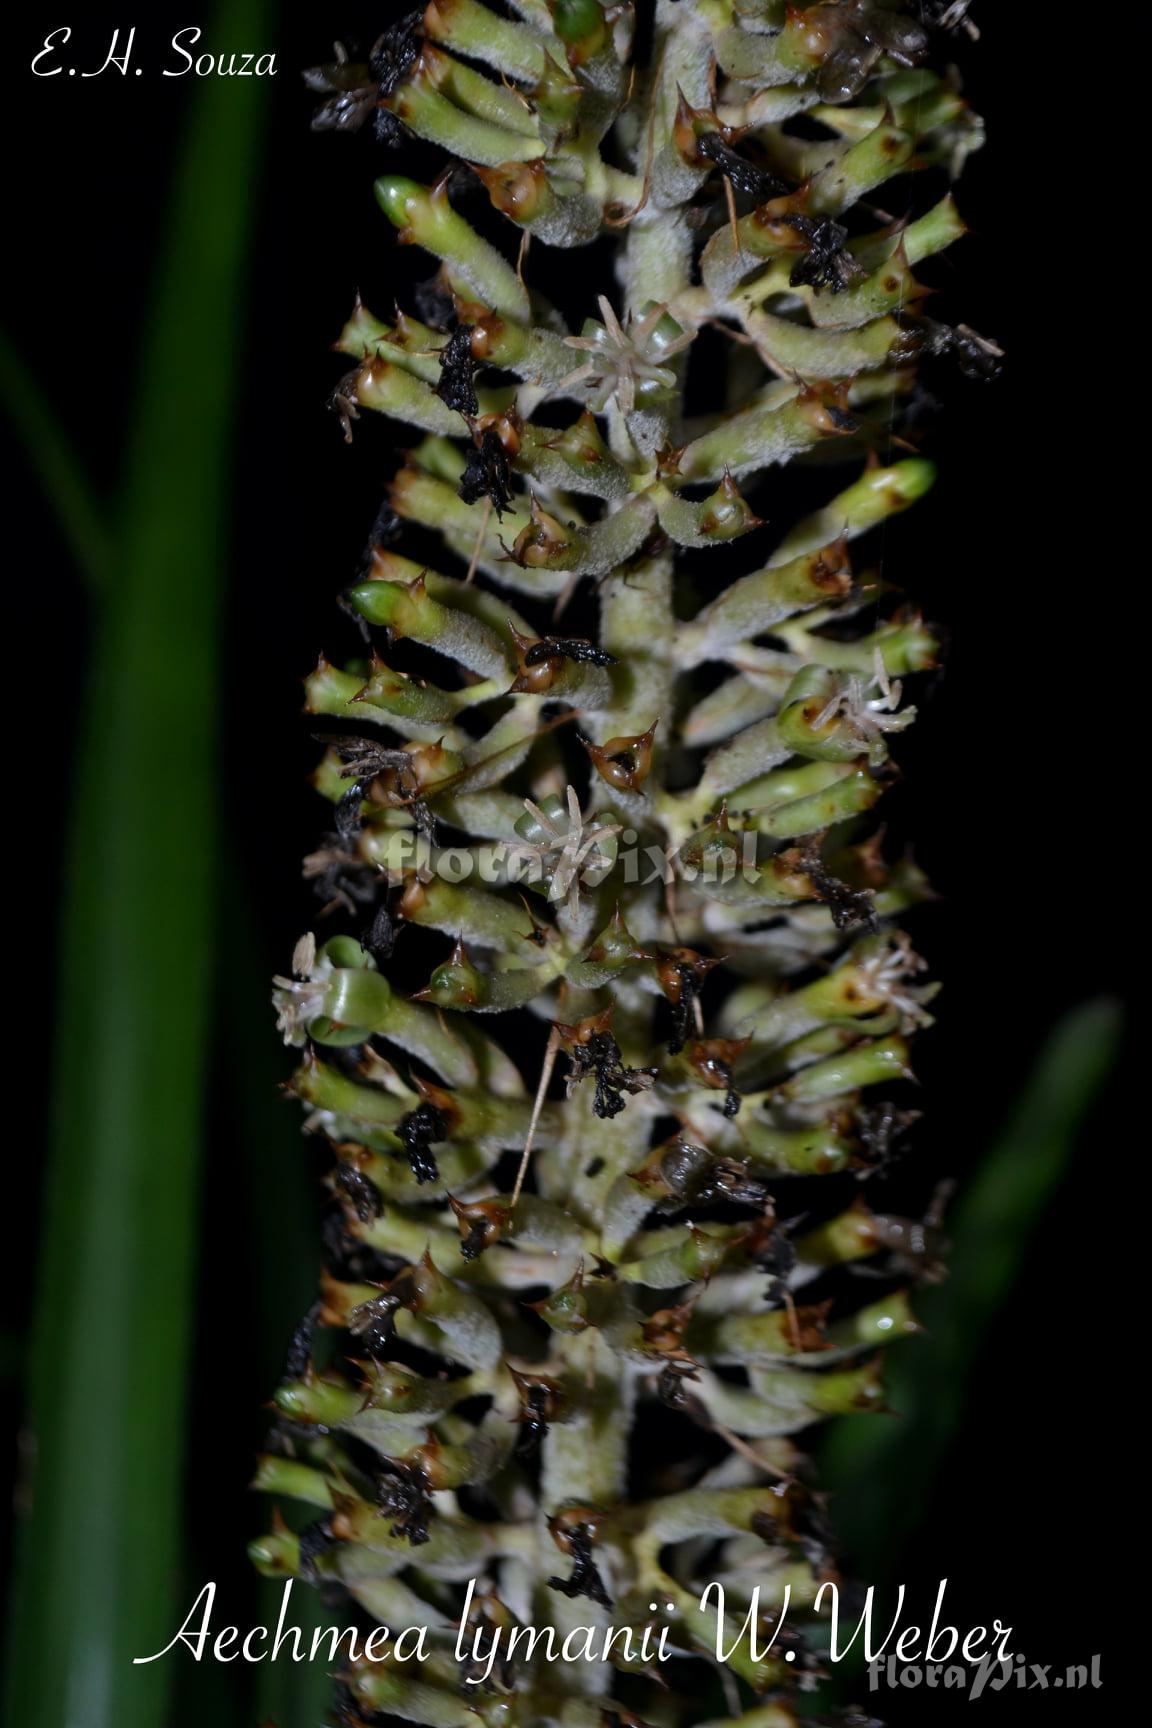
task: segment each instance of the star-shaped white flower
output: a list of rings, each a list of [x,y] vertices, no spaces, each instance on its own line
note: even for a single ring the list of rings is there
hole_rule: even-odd
[[[570,911],[577,910],[581,886],[598,870],[607,871],[616,860],[601,844],[621,831],[620,824],[585,823],[579,797],[573,785],[568,785],[565,794],[567,822],[562,822],[528,798],[524,799],[525,808],[544,834],[538,841],[518,845],[515,850],[518,858],[539,860],[549,873],[549,900],[556,902],[566,900]]]
[[[881,651],[878,647],[874,653],[874,673],[868,681],[853,673],[838,688],[811,722],[813,730],[820,730],[838,714],[844,725],[867,751],[874,766],[883,760],[886,752],[882,739],[884,733],[903,730],[916,718],[916,710],[913,706],[896,713],[902,694],[902,684],[889,678]],[[875,697],[869,694],[874,690],[879,691]]]
[[[625,417],[636,411],[637,399],[674,390],[677,376],[665,362],[690,344],[693,333],[681,331],[673,337],[660,329],[668,310],[662,303],[648,306],[638,318],[633,313],[623,325],[608,300],[602,296],[597,298],[603,321],[591,335],[564,338],[566,345],[587,352],[590,357],[581,367],[564,377],[556,389],[569,392],[576,386],[588,386],[579,392],[594,410],[602,413],[613,399]]]
[[[936,992],[932,986],[917,986],[910,981],[926,970],[926,962],[913,950],[906,934],[898,931],[891,940],[884,942],[856,961],[869,993],[881,998],[899,1014],[905,1030],[921,1024],[931,1024],[931,1018],[923,1003]]]

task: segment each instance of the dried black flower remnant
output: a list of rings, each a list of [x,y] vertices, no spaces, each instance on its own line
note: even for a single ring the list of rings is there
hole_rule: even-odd
[[[313,881],[315,895],[323,901],[325,913],[337,906],[350,913],[371,904],[377,891],[377,880],[362,860],[346,848],[338,833],[327,836],[331,843],[310,855],[305,862],[304,876]]]
[[[919,1119],[919,1111],[901,1109],[889,1099],[873,1105],[860,1108],[857,1114],[857,1131],[861,1146],[869,1162],[867,1169],[860,1173],[864,1176],[872,1176],[886,1171],[901,1154],[901,1143],[910,1127]]]
[[[465,1262],[471,1263],[477,1259],[494,1243],[500,1240],[508,1226],[511,1216],[508,1206],[498,1200],[479,1200],[463,1203],[449,1193],[448,1200],[460,1233],[460,1253]]]
[[[657,1380],[656,1390],[658,1398],[667,1408],[678,1411],[704,1427],[710,1426],[710,1419],[703,1403],[689,1388],[687,1383],[697,1378],[696,1363],[669,1360],[662,1368]]]
[[[363,787],[358,779],[341,795],[334,808],[337,837],[345,847],[354,841],[360,830],[361,824],[361,809],[363,801]]]
[[[407,750],[386,748],[374,740],[363,737],[313,733],[314,739],[334,748],[345,765],[341,771],[342,777],[353,779],[354,783],[338,802],[336,813],[338,835],[345,845],[349,844],[360,830],[360,805],[374,781],[391,779],[391,788],[385,801],[391,804],[401,804],[409,810],[418,829],[430,839],[435,837],[434,821],[424,799],[418,796],[419,786],[414,769],[412,753]]]
[[[895,13],[875,0],[843,0],[835,27],[829,22],[831,44],[818,74],[817,85],[824,100],[836,103],[847,102],[860,93],[882,56],[886,55],[898,65],[911,67],[919,63],[927,49],[928,39],[925,29],[916,21]],[[820,8],[827,14],[832,14],[833,7]]]
[[[360,940],[362,949],[378,961],[389,959],[394,952],[396,940],[396,927],[386,900],[380,904],[375,913],[371,924],[361,935]]]
[[[373,1359],[380,1360],[386,1358],[395,1335],[395,1316],[400,1304],[399,1298],[387,1292],[356,1306],[348,1320],[348,1329],[363,1345]]]
[[[785,1298],[789,1278],[797,1263],[796,1249],[786,1230],[778,1226],[772,1230],[766,1243],[757,1256],[757,1264],[770,1275],[766,1293],[767,1300],[778,1303]]]
[[[868,890],[853,890],[826,867],[822,854],[823,830],[803,837],[800,847],[801,866],[819,897],[829,908],[836,929],[842,931],[860,927],[873,931],[879,928],[873,895]]]
[[[418,9],[411,12],[381,33],[373,47],[369,63],[370,69],[377,82],[380,98],[390,96],[414,64],[420,49],[420,28],[424,13]]]
[[[329,1518],[321,1517],[306,1526],[299,1534],[299,1568],[302,1576],[315,1581],[319,1576],[316,1563],[334,1544],[335,1540]]]
[[[567,1049],[571,1066],[568,1078],[569,1094],[575,1085],[592,1074],[595,1080],[594,1114],[603,1119],[615,1118],[626,1106],[625,1092],[633,1095],[651,1089],[658,1072],[658,1067],[631,1067],[624,1065],[620,1048],[612,1034],[606,1030],[593,1030],[585,1037],[569,1043]]]
[[[520,1435],[517,1442],[516,1450],[518,1457],[525,1458],[534,1456],[548,1430],[548,1426],[543,1413],[547,1395],[546,1390],[542,1385],[529,1386],[523,1400],[520,1421]]]
[[[922,1220],[886,1214],[872,1214],[870,1226],[879,1246],[889,1251],[891,1270],[924,1283],[938,1283],[948,1275],[944,1255],[948,1245],[942,1229],[945,1210],[956,1186],[950,1178],[938,1182]]]
[[[787,183],[768,170],[752,164],[725,144],[717,132],[707,132],[698,140],[697,147],[699,155],[714,163],[731,183],[735,190],[753,197],[758,203],[764,202],[789,190]]]
[[[546,637],[539,640],[524,652],[523,660],[526,667],[533,667],[554,658],[565,658],[580,664],[589,664],[605,667],[616,664],[616,658],[585,638],[562,638]]]
[[[314,733],[314,740],[334,748],[346,766],[342,771],[345,777],[354,777],[359,781],[368,781],[388,770],[396,770],[412,779],[412,755],[409,751],[384,747],[375,740],[361,736]]]
[[[953,30],[962,27],[975,34],[973,27],[967,17],[973,0],[920,0],[919,9],[922,21],[928,26],[945,30]]]
[[[503,1628],[495,1626],[474,1625],[470,1619],[468,1630],[471,1642],[460,1664],[460,1689],[463,1696],[470,1699],[478,1692],[489,1695],[514,1693],[516,1688],[516,1661],[501,1644]]]
[[[465,468],[459,484],[458,495],[467,504],[473,504],[483,497],[488,498],[499,516],[512,505],[511,478],[511,467],[508,455],[498,434],[488,426],[479,435],[467,452]]]
[[[694,1006],[696,998],[695,984],[690,975],[685,980],[679,1000],[672,1004],[673,1030],[666,1046],[669,1054],[676,1055],[683,1049],[693,1027]]]
[[[412,1547],[421,1546],[429,1541],[428,1519],[431,1515],[430,1485],[426,1473],[417,1466],[398,1459],[384,1459],[377,1493],[378,1515],[382,1518],[391,1518],[390,1534],[395,1537],[404,1537]]]
[[[328,398],[328,408],[340,418],[344,442],[350,445],[353,441],[353,423],[359,419],[359,407],[357,396],[360,374],[358,368],[342,376]]]
[[[348,1198],[360,1222],[367,1223],[380,1215],[382,1208],[381,1195],[370,1179],[354,1166],[347,1163],[337,1165],[336,1181],[339,1188]]]
[[[375,136],[378,142],[394,147],[404,137],[404,127],[383,104],[412,68],[419,53],[422,12],[414,11],[383,32],[374,44],[367,63],[351,61],[343,44],[336,43],[336,60],[304,71],[305,87],[328,98],[314,111],[312,130],[357,131],[372,117]]]
[[[683,1050],[700,1017],[699,994],[703,981],[718,962],[707,958],[689,948],[678,948],[669,951],[658,960],[657,975],[663,992],[672,1008],[673,1032],[667,1043],[668,1054],[677,1055]]]
[[[303,79],[307,89],[330,98],[315,108],[312,119],[312,130],[355,131],[363,126],[376,107],[378,92],[376,84],[369,79],[369,68],[364,64],[351,62],[343,45],[337,42],[335,50],[337,58],[334,62],[304,70]]]
[[[447,1138],[448,1126],[443,1113],[428,1101],[423,1101],[418,1107],[401,1118],[394,1131],[402,1143],[413,1174],[419,1185],[439,1180],[439,1168],[430,1147]]]
[[[592,1556],[594,1533],[589,1523],[567,1525],[563,1534],[563,1545],[572,1558],[573,1564],[570,1578],[564,1579],[554,1576],[548,1579],[549,1586],[571,1599],[586,1598],[611,1609],[613,1603]]]
[[[460,1248],[461,1257],[469,1263],[477,1259],[484,1251],[489,1243],[489,1231],[484,1220],[478,1217],[471,1220],[466,1227],[466,1232],[461,1239]]]
[[[665,1152],[660,1164],[660,1174],[669,1190],[669,1196],[662,1204],[662,1209],[686,1203],[696,1207],[723,1201],[762,1208],[768,1198],[768,1190],[763,1181],[752,1175],[748,1165],[736,1159],[720,1157],[703,1148],[678,1139]]]
[[[291,1338],[285,1362],[285,1377],[289,1379],[302,1377],[310,1364],[313,1344],[320,1311],[320,1303],[313,1303],[298,1323]]]
[[[549,1430],[549,1425],[560,1413],[565,1404],[556,1381],[541,1377],[528,1377],[510,1369],[518,1391],[520,1400],[519,1417],[520,1431],[516,1447],[517,1456],[525,1459],[534,1457]]]
[[[799,212],[787,217],[788,225],[801,235],[807,243],[807,250],[793,265],[789,279],[792,286],[806,285],[815,288],[827,288],[833,293],[840,293],[866,273],[845,246],[848,236],[847,229],[829,217],[811,218]]]
[[[437,396],[451,409],[471,419],[479,413],[479,405],[474,383],[476,366],[472,354],[473,325],[459,324],[439,354],[440,377],[434,388]]]
[[[966,325],[952,326],[924,317],[921,321],[926,351],[933,356],[947,356],[953,359],[962,374],[975,382],[988,383],[998,378],[1002,369],[1003,351],[994,341],[983,337]]]
[[[373,554],[395,542],[399,536],[402,523],[386,499],[379,507],[368,536],[360,562],[360,574],[364,573],[371,565]]]

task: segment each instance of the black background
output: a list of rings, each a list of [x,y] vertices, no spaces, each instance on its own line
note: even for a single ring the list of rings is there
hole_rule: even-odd
[[[901,747],[919,856],[943,896],[916,932],[947,992],[916,1060],[931,1118],[918,1155],[961,1177],[987,1145],[1048,1029],[1063,1009],[1122,982],[1118,957],[1138,906],[1117,862],[1105,742],[1114,740],[1102,598],[1128,581],[1127,553],[1103,543],[1106,409],[1085,358],[1089,319],[1060,296],[1081,231],[1067,163],[1043,138],[1068,48],[1016,7],[976,6],[983,41],[962,53],[968,92],[989,123],[990,145],[969,165],[960,203],[975,232],[957,251],[948,305],[1009,350],[1005,376],[991,388],[940,376],[945,408],[928,441],[942,480],[891,540],[896,575],[951,632],[947,669],[917,696],[923,719]],[[312,135],[297,69],[325,57],[337,29],[369,40],[386,12],[316,8],[252,47],[278,52],[254,257],[237,452],[221,776],[228,811],[230,896],[251,918],[266,973],[282,968],[311,910],[295,862],[315,840],[320,816],[305,781],[316,753],[299,718],[299,680],[320,650],[351,650],[350,627],[332,603],[353,572],[390,463],[387,436],[368,426],[349,451],[324,404],[341,364],[328,350],[358,288],[383,312],[395,247],[370,191],[382,163],[367,141]],[[966,1416],[902,1575],[918,1590],[947,1574],[959,1625],[1002,1613],[1030,1658],[1063,1666],[1108,1646],[1111,1586],[1099,1566],[1099,1532],[1110,1519],[1106,1432],[1117,1372],[1102,1360],[1113,1327],[1096,1299],[1112,1275],[1106,1170],[1124,1155],[1115,1112],[1100,1110],[982,1353]],[[175,142],[193,79],[33,80],[27,63],[58,16],[32,7],[7,25],[4,319],[104,491],[113,485],[131,392],[132,360]],[[56,856],[81,705],[59,699],[62,672],[75,690],[86,638],[84,591],[18,449],[6,448],[10,668],[19,671],[17,756],[36,770],[18,773],[15,911],[36,947],[21,975],[21,1046],[36,1060],[49,1056]],[[275,1203],[234,1180],[244,1142],[221,1060],[208,1168],[198,1409],[188,1489],[197,1541],[194,1576],[220,1579],[233,1618],[246,1612],[244,1537],[260,1523],[246,1486],[273,1364],[247,1342],[256,1297],[245,1255],[255,1206]],[[23,1098],[18,1150],[6,1182],[16,1252],[30,1246],[41,1172],[37,1116]],[[981,1700],[985,1720],[1102,1720],[1101,1703],[1030,1694]],[[877,1701],[891,1722],[950,1720],[960,1704],[915,1694]],[[75,28],[96,54],[129,16],[84,10]],[[164,44],[190,17],[156,5],[140,21],[142,44]],[[287,1073],[268,1020],[269,1073]],[[5,1416],[13,1433],[19,1402],[5,1383]],[[305,1299],[314,1268],[299,1268]]]

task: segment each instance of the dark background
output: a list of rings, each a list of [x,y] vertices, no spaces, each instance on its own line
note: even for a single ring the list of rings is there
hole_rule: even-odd
[[[1070,206],[1067,163],[1047,165],[1038,139],[1065,50],[1013,7],[976,6],[983,41],[962,53],[968,92],[989,123],[990,145],[969,164],[960,203],[974,231],[936,282],[961,274],[948,306],[1009,351],[1004,377],[989,388],[943,373],[932,384],[946,406],[926,445],[942,467],[938,489],[891,534],[893,573],[952,634],[947,670],[916,694],[923,720],[897,751],[907,768],[918,855],[943,897],[917,924],[917,942],[946,984],[938,1028],[921,1041],[916,1062],[930,1115],[918,1149],[935,1174],[963,1174],[988,1146],[1046,1033],[1064,1009],[1118,984],[1131,904],[1125,885],[1106,886],[1101,852],[1113,846],[1099,732],[1111,725],[1092,610],[1122,555],[1099,544],[1106,455],[1089,436],[1082,353],[1068,353],[1058,283]],[[390,465],[387,434],[366,424],[349,450],[324,402],[342,368],[327,350],[360,286],[369,305],[386,312],[395,247],[371,196],[372,175],[386,165],[367,141],[312,135],[297,69],[328,56],[331,31],[370,38],[382,17],[354,7],[278,26],[277,59],[253,269],[236,474],[220,786],[229,816],[228,917],[251,934],[262,974],[282,969],[312,909],[295,862],[315,841],[321,815],[305,782],[316,752],[299,717],[300,679],[322,647],[337,655],[354,644],[333,597],[352,575]],[[1111,1490],[1096,1485],[1114,1371],[1101,1359],[1112,1329],[1094,1294],[1111,1271],[1105,1173],[1118,1153],[1116,1119],[1101,1107],[982,1352],[966,1412],[919,1535],[896,1567],[918,1598],[946,1574],[954,1620],[963,1627],[998,1613],[1016,1626],[1016,1648],[1063,1667],[1106,1647],[1111,1613],[1096,1546]],[[132,359],[180,121],[194,81],[107,76],[80,86],[32,79],[27,62],[59,17],[33,6],[8,27],[4,159],[9,165],[3,319],[105,492],[113,485],[131,396]],[[10,666],[18,671],[19,755],[10,918],[35,945],[20,975],[22,1102],[6,1184],[11,1256],[34,1248],[42,1094],[28,1077],[49,1051],[59,812],[66,807],[86,633],[84,590],[18,448],[6,446]],[[220,1580],[231,1620],[252,1624],[243,1542],[262,1516],[245,1489],[276,1365],[248,1247],[260,1212],[319,1174],[283,1107],[284,1193],[248,1172],[244,1109],[223,1016],[206,1195],[197,1406],[188,1489],[196,1545],[189,1575]],[[1012,1692],[980,1701],[987,1720],[1097,1720],[1098,1703]],[[892,1722],[949,1720],[962,1703],[916,1693],[873,1701]],[[261,1050],[269,1089],[289,1071],[258,989],[235,1010],[267,1031]],[[283,1337],[308,1299],[315,1265],[299,1264],[281,1287]],[[203,20],[156,5],[140,21],[142,40],[166,43],[175,27]],[[75,29],[97,49],[129,15],[87,11]],[[5,1449],[12,1448],[19,1407],[17,1344],[4,1383]],[[19,1276],[12,1336],[22,1337],[27,1277]]]

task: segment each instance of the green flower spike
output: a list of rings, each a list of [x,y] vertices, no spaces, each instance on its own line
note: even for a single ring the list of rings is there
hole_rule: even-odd
[[[940,1275],[939,1257],[909,1250],[929,1234],[866,1203],[867,1182],[913,1114],[902,1103],[935,988],[893,919],[928,893],[913,865],[886,857],[875,814],[917,710],[917,676],[936,662],[935,634],[890,584],[903,556],[898,516],[928,492],[934,474],[900,419],[922,354],[947,352],[987,372],[993,346],[924,317],[938,254],[965,233],[946,180],[981,135],[916,8],[874,0],[643,0],[635,7],[592,0],[435,0],[389,35],[347,100],[394,143],[411,134],[445,163],[434,186],[388,171],[374,190],[400,241],[430,255],[435,291],[386,324],[358,303],[338,343],[354,365],[337,405],[397,424],[407,455],[390,484],[392,526],[345,600],[370,638],[346,666],[322,659],[307,681],[308,709],[336,727],[315,780],[332,813],[307,873],[351,933],[302,942],[275,995],[282,1033],[302,1054],[291,1087],[335,1160],[320,1299],[275,1395],[277,1427],[257,1480],[285,1511],[252,1552],[264,1572],[321,1583],[384,1623],[428,1628],[428,1661],[354,1661],[341,1674],[346,1719],[594,1728],[617,1722],[699,1728],[718,1627],[701,1594],[722,1583],[732,1714],[711,1728],[793,1728],[819,1636],[812,1604],[834,1572],[796,1438],[823,1417],[884,1409],[883,1354],[915,1328],[915,1282]],[[453,1634],[472,1580],[471,1630],[625,1628],[602,1661],[564,1663],[525,1653],[457,1667]],[[786,1623],[765,1655],[738,1640],[753,1582]],[[667,1663],[636,1654],[656,1604],[667,1631]]]

